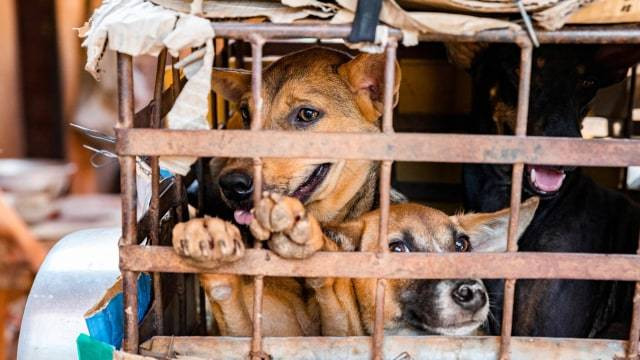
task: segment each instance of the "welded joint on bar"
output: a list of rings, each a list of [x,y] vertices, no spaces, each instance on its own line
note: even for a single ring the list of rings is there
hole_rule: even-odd
[[[259,46],[263,46],[266,43],[267,39],[261,34],[256,33],[252,33],[247,36],[244,40],[249,42],[253,45]]]

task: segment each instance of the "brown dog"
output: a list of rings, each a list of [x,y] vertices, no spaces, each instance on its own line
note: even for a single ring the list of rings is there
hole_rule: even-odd
[[[361,54],[353,58],[348,54],[331,49],[315,47],[285,56],[264,69],[262,91],[264,102],[263,116],[265,129],[278,130],[328,132],[378,132],[383,105],[382,98],[385,59],[384,55]],[[346,219],[354,218],[371,209],[374,203],[377,184],[378,162],[354,160],[270,158],[263,160],[263,190],[297,197],[322,224],[339,223]],[[235,212],[236,223],[248,225],[250,221],[249,211],[252,207],[253,179],[253,168],[251,159],[215,159],[212,172],[217,175],[217,183],[222,200]],[[253,110],[250,84],[251,72],[219,69],[213,72],[213,89],[226,99],[238,104],[238,110],[229,121],[228,128],[248,128]],[[399,90],[400,70],[396,63],[395,95]]]
[[[263,76],[263,116],[265,129],[328,132],[377,132],[382,111],[382,95],[385,59],[383,55],[362,54],[354,58],[345,53],[325,48],[311,48],[283,57],[264,69]],[[267,190],[292,196],[301,201],[310,213],[323,224],[339,224],[346,220],[356,218],[373,207],[378,183],[378,163],[373,161],[300,159],[275,159],[263,159],[263,188]],[[179,224],[174,230],[174,245],[179,254],[203,266],[215,267],[221,262],[234,260],[242,254],[243,246],[238,229],[211,219],[194,219],[184,224]],[[247,226],[251,221],[252,196],[253,188],[251,159],[216,159],[211,163],[221,199],[233,210],[236,223]],[[213,74],[212,85],[216,93],[237,104],[239,109],[229,121],[228,128],[248,128],[252,110],[250,84],[251,72],[217,68]],[[284,279],[267,279],[265,286],[281,289],[280,294],[291,294],[291,299],[298,299],[303,290],[296,281]],[[211,300],[219,295],[212,293],[217,276],[204,274],[199,277]],[[213,240],[213,234],[226,233],[231,242],[224,248],[225,240],[219,244]],[[395,95],[397,95],[400,79],[399,67],[396,63]],[[218,302],[212,300],[214,312],[218,311]],[[304,327],[300,334],[315,332]],[[300,323],[318,323],[303,318]],[[281,332],[274,328],[272,334]],[[265,299],[266,309],[270,300]]]
[[[267,282],[264,293],[263,331],[266,336],[289,336],[312,335],[350,336],[372,334],[375,304],[375,280],[371,279],[307,279],[307,284],[316,292],[310,301],[304,301],[299,283],[280,279],[276,284]],[[384,323],[385,331],[392,334],[418,334],[469,335],[474,333],[487,318],[489,308],[488,296],[480,280],[386,280]],[[317,251],[375,251],[378,243],[379,211],[372,211],[358,218],[322,231],[318,222],[296,198],[272,194],[264,197],[254,210],[255,219],[251,222],[251,230],[256,239],[268,242],[271,249],[282,257],[299,259],[310,256]],[[435,209],[415,204],[391,205],[389,223],[389,249],[394,252],[502,251],[506,248],[506,237],[509,213],[507,209],[488,214],[473,214],[449,216]],[[215,274],[209,277],[207,291],[214,305],[214,313],[223,335],[250,336],[251,328],[252,284],[241,277]],[[242,243],[239,232],[234,225],[216,218],[209,218],[207,231],[212,240],[222,249],[232,249]],[[518,233],[519,237],[532,219],[538,204],[538,198],[533,198],[522,204]],[[174,245],[179,245],[184,229],[174,230]]]

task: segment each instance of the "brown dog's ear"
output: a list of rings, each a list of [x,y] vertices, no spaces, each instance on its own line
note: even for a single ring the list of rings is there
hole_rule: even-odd
[[[251,90],[251,72],[246,70],[238,69],[214,68],[212,72],[212,87],[215,92],[227,100],[233,102],[239,102],[243,94]]]
[[[509,221],[510,209],[508,208],[492,213],[488,213],[470,214],[458,216],[458,221],[469,237],[472,251],[477,252],[499,252],[506,251],[507,247],[508,225]],[[539,203],[539,197],[533,197],[521,204],[520,209],[519,222],[516,236],[519,239],[526,229],[532,220]]]
[[[356,96],[357,104],[367,120],[375,122],[379,119],[383,111],[385,59],[385,54],[374,54],[362,53],[338,68],[338,72],[342,79],[346,81],[350,89]],[[394,98],[394,107],[398,101],[398,95],[401,78],[400,67],[396,60],[395,65]]]
[[[365,227],[365,223],[364,220],[359,219],[332,226],[326,226],[323,230],[326,236],[335,242],[341,251],[354,251],[359,250]]]
[[[594,59],[595,64],[599,68],[601,73],[599,75],[601,82],[600,86],[605,87],[622,81],[626,76],[630,67],[636,65],[640,60],[640,46],[634,45],[604,45],[599,47],[595,54]]]

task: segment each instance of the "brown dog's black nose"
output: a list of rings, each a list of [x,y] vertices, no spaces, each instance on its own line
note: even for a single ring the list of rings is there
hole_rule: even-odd
[[[483,287],[480,283],[473,281],[463,281],[454,288],[451,294],[452,298],[458,305],[464,309],[474,312],[482,308],[486,304],[487,298],[486,293]]]
[[[236,172],[231,172],[224,175],[219,178],[219,185],[224,195],[228,200],[240,202],[250,199],[253,191],[253,186],[252,177],[248,174],[243,172],[235,171]]]

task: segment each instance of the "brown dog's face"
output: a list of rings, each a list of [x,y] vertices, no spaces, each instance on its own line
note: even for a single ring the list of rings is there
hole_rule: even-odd
[[[444,335],[471,335],[486,321],[489,311],[488,295],[482,282],[474,279],[460,280],[429,280],[389,279],[386,286],[384,310],[385,331],[394,334],[416,334],[422,333]],[[495,252],[506,250],[509,209],[504,209],[495,213],[448,216],[439,210],[416,204],[391,205],[389,223],[389,251],[394,252],[462,252],[470,251]],[[328,234],[346,250],[372,252],[376,251],[378,244],[379,210],[367,214],[358,220],[346,223],[331,229]],[[355,279],[354,283],[364,327],[368,333],[372,333],[375,308],[375,295],[376,283],[374,279]],[[521,205],[518,232],[518,237],[522,234],[533,217],[538,204],[538,198],[531,198]]]
[[[364,54],[351,58],[348,54],[324,48],[312,48],[280,58],[263,71],[263,111],[264,129],[274,130],[330,132],[379,132],[379,121],[382,111],[382,96],[384,72],[384,56]],[[375,182],[377,163],[368,161],[321,159],[297,159],[269,158],[263,160],[263,189],[284,194],[298,198],[320,222],[339,221],[346,216],[345,209],[363,187],[371,187]],[[243,223],[250,208],[253,188],[251,159],[226,159],[219,172],[218,178],[222,197],[227,204],[236,211],[236,221]],[[213,89],[228,100],[238,103],[238,110],[230,120],[228,128],[249,128],[253,106],[250,88],[250,73],[231,70],[215,70],[213,76]],[[369,203],[373,200],[373,189],[367,194]],[[396,79],[396,94],[400,78],[399,70]]]

